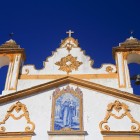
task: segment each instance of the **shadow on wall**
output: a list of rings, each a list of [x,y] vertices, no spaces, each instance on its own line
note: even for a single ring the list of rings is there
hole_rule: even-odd
[[[8,67],[9,66],[4,66],[0,68],[0,94],[2,94],[2,92],[4,89],[7,75]]]

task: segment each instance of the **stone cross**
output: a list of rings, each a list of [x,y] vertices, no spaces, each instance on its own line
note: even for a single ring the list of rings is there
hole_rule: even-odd
[[[132,30],[130,31],[131,37],[133,37],[134,31]]]
[[[65,33],[67,33],[70,38],[71,36],[71,34],[75,32],[72,31],[70,30]]]
[[[9,34],[9,37],[12,39],[14,35],[14,33],[13,32]]]

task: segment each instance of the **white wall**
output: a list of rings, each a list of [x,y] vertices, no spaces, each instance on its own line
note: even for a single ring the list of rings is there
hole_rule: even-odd
[[[130,112],[135,119],[140,122],[140,116],[139,118],[140,110],[140,105],[136,104],[113,97],[104,94],[99,92],[79,87],[83,93],[83,117],[84,129],[88,134],[89,135],[85,136],[85,140],[92,140],[93,138],[97,140],[101,140],[102,138],[99,127],[99,123],[103,120],[106,114],[107,105],[110,103],[114,103],[115,100],[119,100],[119,101],[124,103],[129,106],[130,110]],[[35,131],[36,135],[34,136],[33,136],[32,140],[47,140],[48,136],[47,131],[50,131],[51,123],[52,96],[54,89],[49,90],[41,92],[38,94],[31,96],[27,98],[20,99],[20,102],[26,105],[30,115],[30,119],[34,122],[36,126]],[[121,121],[114,119],[110,118],[109,123],[113,123],[112,130],[118,130],[116,131],[123,130],[131,130],[131,127],[130,129],[131,124],[130,120],[126,117],[124,117],[123,122],[121,119]],[[10,107],[12,105],[16,103],[16,101],[1,105],[0,116],[0,120],[1,122],[4,117],[6,113],[6,112]],[[12,131],[10,127],[11,126],[15,126],[18,128],[18,124],[16,125],[15,124],[18,121],[14,121],[15,123],[14,123],[10,120],[8,120],[7,130]],[[74,87],[75,90],[76,86],[72,85],[70,85],[70,87]],[[23,127],[24,125],[25,124],[23,120]],[[61,88],[62,90],[62,85]]]

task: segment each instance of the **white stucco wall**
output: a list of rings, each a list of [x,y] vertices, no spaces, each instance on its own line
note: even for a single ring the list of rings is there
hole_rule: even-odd
[[[131,93],[133,93],[133,89],[131,88],[119,88],[118,81],[119,80],[114,78],[110,79],[112,78],[109,79],[105,78],[107,79],[103,78],[105,79],[82,79],[88,81],[89,81],[94,83],[103,85],[104,86],[113,88],[123,91]],[[30,88],[34,86],[35,86],[49,82],[55,80],[53,79],[37,79],[39,80],[31,79],[20,79],[18,80],[17,91],[19,91],[25,89]]]
[[[83,117],[84,131],[87,131],[88,135],[85,136],[85,140],[92,140],[93,138],[97,140],[102,140],[102,134],[100,133],[99,124],[104,118],[106,114],[107,105],[111,103],[114,103],[115,100],[117,100],[124,103],[129,106],[130,112],[134,119],[140,122],[140,115],[139,117],[140,111],[140,105],[127,101],[120,99],[95,91],[91,90],[81,87],[79,87],[83,93]],[[35,123],[36,128],[35,129],[35,136],[33,136],[32,140],[48,140],[48,136],[47,131],[50,131],[51,120],[52,102],[52,96],[54,89],[49,90],[41,92],[38,94],[25,98],[18,100],[22,103],[25,104],[29,112],[31,121]],[[116,119],[110,118],[109,123],[114,125],[111,125],[111,129],[117,131],[127,131],[131,130],[130,125],[131,127],[131,123],[130,120],[126,117],[125,116],[122,120],[118,120]],[[18,101],[13,101],[8,103],[1,105],[0,110],[0,121],[2,121],[5,115],[7,110],[11,107],[11,105],[15,104]],[[18,128],[18,121],[14,121],[15,123],[12,122],[12,120],[8,120],[8,125],[6,126],[7,130],[12,131],[11,125],[16,127],[14,128]],[[20,127],[25,124],[23,120],[19,123],[21,123]],[[69,86],[74,88],[78,87],[70,84]],[[62,140],[66,140],[63,135]],[[62,85],[61,88],[62,90]]]
[[[49,79],[45,80],[40,79],[42,80],[37,80],[31,79],[33,80],[29,79],[31,80],[18,80],[18,82],[17,91],[18,91],[29,88],[42,84],[52,81],[52,80]]]

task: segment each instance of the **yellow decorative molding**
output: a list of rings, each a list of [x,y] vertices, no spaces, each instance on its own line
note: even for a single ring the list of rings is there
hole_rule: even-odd
[[[110,73],[112,73],[113,69],[111,66],[107,66],[109,67],[106,67],[106,71]]]
[[[118,75],[115,73],[109,73],[107,74],[69,74],[70,76],[81,79],[109,79],[107,78],[116,79],[118,78]],[[53,75],[50,74],[49,76],[48,74],[44,75],[28,75],[28,73],[24,74],[23,74],[19,76],[19,79],[57,79],[67,76],[64,74],[58,74],[56,75],[57,74]]]
[[[116,119],[121,119],[125,116],[126,116],[130,119],[132,124],[134,125],[131,126],[131,130],[135,132],[140,131],[140,123],[135,120],[130,113],[129,107],[124,103],[120,103],[120,102],[116,100],[114,103],[110,103],[107,108],[107,112],[105,117],[103,121],[100,122],[99,126],[101,131],[110,131],[110,128],[107,124],[109,119],[111,116],[115,118]],[[113,110],[117,111],[118,113],[123,110],[124,112],[119,116],[117,116],[117,115],[113,113]],[[106,125],[104,125],[105,123]]]
[[[78,40],[75,39],[71,37],[69,37],[63,40],[61,40],[61,43],[60,48],[66,48],[69,53],[72,49],[73,48],[78,48],[79,46]]]
[[[3,136],[1,137],[0,135],[0,140],[31,140],[32,136]]]
[[[67,42],[62,48],[66,48],[69,53],[72,49],[73,48],[77,48],[78,46],[78,42],[76,47],[75,44],[71,43],[71,41]]]
[[[87,132],[85,131],[48,131],[48,135],[87,135]]]
[[[139,140],[140,137],[139,136],[131,135],[119,136],[120,135],[112,136],[108,135],[110,136],[103,136],[103,140]]]
[[[34,135],[34,132],[0,132],[0,137],[3,136],[7,136],[5,137],[12,136],[18,136],[16,137],[21,136],[30,136]]]
[[[78,70],[78,67],[82,64],[84,63],[77,61],[77,57],[74,57],[70,54],[65,57],[61,58],[61,60],[55,63],[57,65],[61,67],[58,69],[64,71],[68,73],[72,72],[72,70]]]
[[[25,117],[25,118],[27,122],[27,124],[29,124],[33,127],[28,126],[25,128],[25,132],[33,132],[35,128],[35,124],[30,120],[29,113],[26,106],[20,102],[18,101],[17,103],[11,106],[7,112],[7,114],[6,114],[4,119],[1,123],[0,121],[0,125],[7,123],[6,122],[10,117],[14,119],[14,120],[18,120],[24,117]],[[18,115],[20,116],[14,116],[16,115],[12,114],[14,110],[15,111],[18,113],[21,111],[23,111],[23,114]],[[3,126],[1,126],[0,129],[0,133],[3,132],[7,131],[5,130],[7,129]]]
[[[101,131],[101,134],[104,135],[120,135],[118,136],[123,135],[140,135],[140,132],[132,131]]]
[[[25,69],[25,73],[26,71],[25,75],[28,75],[29,73],[29,69]]]
[[[121,91],[110,87],[108,87],[101,85],[85,80],[80,79],[70,76],[66,76],[59,79],[56,79],[52,81],[39,85],[23,90],[12,93],[8,95],[1,96],[0,99],[0,104],[9,102],[15,100],[17,100],[21,98],[26,97],[37,94],[41,94],[39,93],[45,90],[49,90],[55,87],[58,87],[65,84],[72,84],[80,87],[84,87],[88,89],[90,89],[94,91],[98,91],[103,94],[115,97],[138,104],[140,104],[140,97],[136,95],[132,94],[131,94],[128,92]]]

